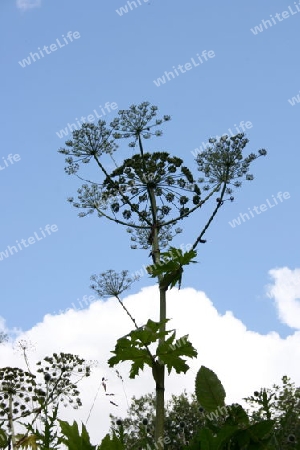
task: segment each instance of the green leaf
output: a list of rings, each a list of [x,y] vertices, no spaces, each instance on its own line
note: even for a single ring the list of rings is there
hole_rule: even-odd
[[[234,435],[238,430],[238,426],[224,425],[220,431],[217,435],[215,439],[214,446],[214,450],[218,450],[224,448],[224,444],[228,443]]]
[[[8,441],[7,436],[4,430],[0,428],[0,448],[6,448],[8,444]]]
[[[137,329],[131,331],[127,336],[123,337],[118,340],[114,351],[110,352],[115,354],[108,361],[109,366],[112,367],[117,364],[124,361],[132,361],[130,373],[130,378],[134,378],[138,375],[140,370],[143,370],[145,365],[152,367],[153,361],[148,351],[145,347],[155,342],[170,333],[167,331],[162,332],[161,327],[163,323],[167,323],[169,319],[167,319],[162,322],[155,322],[149,319],[146,325]]]
[[[68,450],[96,450],[96,446],[93,446],[90,442],[89,435],[84,424],[82,424],[82,430],[81,434],[79,433],[78,424],[74,421],[72,425],[65,421],[59,420],[60,426],[64,437],[61,438],[62,443],[64,443],[68,448]]]
[[[103,439],[100,445],[97,450],[125,450],[125,447],[117,437],[115,434],[114,434],[112,438],[111,438],[108,433]]]
[[[248,432],[253,440],[258,439],[264,439],[269,438],[271,433],[272,433],[274,426],[274,421],[270,420],[267,420],[260,422],[253,425],[248,428]]]
[[[207,412],[211,412],[215,411],[219,407],[225,406],[224,402],[226,394],[224,388],[222,384],[215,373],[211,370],[201,365],[201,367],[197,374],[196,379],[196,395],[199,402],[202,406]]]
[[[213,435],[211,431],[207,428],[204,428],[200,430],[199,435],[199,441],[198,441],[201,445],[201,450],[213,450]]]
[[[160,359],[162,363],[166,365],[169,373],[170,373],[173,367],[177,373],[186,373],[189,367],[183,358],[183,356],[192,358],[197,356],[197,351],[188,340],[188,335],[174,342],[175,336],[175,330],[161,331],[162,323],[167,323],[169,319],[159,322],[155,322],[149,319],[146,325],[138,329],[133,330],[126,336],[119,339],[113,352],[114,354],[108,361],[109,366],[112,367],[117,364],[124,361],[132,361],[130,372],[130,378],[134,378],[138,375],[140,370],[143,370],[145,365],[153,368],[153,361]],[[164,337],[172,333],[163,343],[158,345],[155,355],[150,355],[146,347]]]
[[[185,359],[181,358],[184,356],[191,358],[197,357],[197,351],[187,339],[188,335],[187,335],[182,338],[175,341],[175,345],[173,344],[175,336],[175,332],[173,332],[171,336],[164,342],[159,345],[156,352],[157,357],[166,365],[169,375],[173,367],[177,373],[186,373],[189,367],[186,363]]]
[[[240,404],[232,404],[227,407],[227,408],[229,412],[229,416],[226,421],[228,424],[237,425],[242,426],[240,427],[248,426],[249,424],[249,418],[247,413]]]
[[[167,252],[161,253],[162,262],[147,267],[147,271],[152,278],[161,277],[160,283],[160,287],[164,289],[173,288],[178,282],[180,290],[183,270],[183,266],[191,263],[195,263],[198,261],[192,261],[193,258],[196,257],[197,253],[194,249],[184,253],[181,249],[171,247]]]

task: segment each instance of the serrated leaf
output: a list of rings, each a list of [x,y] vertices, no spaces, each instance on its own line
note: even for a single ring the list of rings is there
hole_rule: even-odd
[[[226,394],[224,388],[222,384],[215,373],[211,370],[204,366],[201,367],[197,374],[196,379],[196,395],[199,402],[202,406],[207,412],[212,412],[216,410],[219,406],[221,407],[225,405],[224,402]]]
[[[90,441],[89,435],[84,424],[82,424],[82,430],[81,434],[79,433],[78,424],[74,421],[72,425],[65,421],[59,420],[60,425],[63,435],[64,435],[61,440],[68,448],[68,450],[96,450],[96,446],[92,445]]]
[[[155,322],[149,319],[146,325],[138,329],[133,330],[125,337],[120,338],[116,343],[115,350],[111,352],[115,354],[108,361],[109,366],[112,367],[117,364],[124,361],[131,361],[132,363],[129,375],[131,379],[136,377],[139,373],[139,371],[144,369],[145,365],[152,367],[153,362],[149,353],[145,347],[155,342],[168,334],[168,331],[161,331],[161,325],[167,323],[169,319],[167,319],[161,322]]]
[[[39,448],[38,444],[37,443],[37,436],[33,434],[28,436],[21,435],[17,434],[19,435],[16,435],[16,445],[20,448],[27,450],[27,449],[34,450],[38,450]],[[0,440],[0,448],[7,448],[7,447],[1,444],[1,438]]]
[[[215,439],[214,445],[213,449],[218,450],[224,448],[224,444],[228,443],[228,442],[232,436],[233,438],[234,434],[239,430],[238,426],[224,425],[220,431],[217,435]]]
[[[270,420],[265,420],[250,426],[247,431],[251,437],[251,438],[255,443],[255,439],[265,439],[269,437],[270,433],[272,433],[274,425],[274,421]]]
[[[159,345],[156,352],[157,357],[166,365],[169,375],[174,368],[177,373],[186,373],[189,367],[186,363],[186,360],[181,357],[187,357],[192,358],[197,357],[197,351],[187,339],[182,338],[175,341],[175,345],[170,343],[174,341],[175,333],[173,333],[167,340]],[[187,336],[183,337],[186,338]]]
[[[196,250],[191,250],[187,252],[183,253],[181,249],[170,247],[168,252],[161,253],[162,261],[158,264],[151,265],[146,268],[151,277],[154,278],[164,275],[164,276],[160,283],[160,287],[167,289],[170,285],[170,288],[174,287],[178,282],[180,289],[183,270],[183,266],[191,263],[195,263],[198,261],[191,261],[197,254]]]
[[[125,450],[125,447],[117,437],[115,434],[114,434],[112,438],[111,438],[108,433],[103,439],[100,445],[97,450]]]

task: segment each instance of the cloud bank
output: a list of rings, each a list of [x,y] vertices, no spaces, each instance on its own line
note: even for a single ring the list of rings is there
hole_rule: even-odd
[[[245,325],[228,310],[224,315],[219,314],[212,302],[203,292],[188,288],[180,290],[172,289],[168,294],[167,317],[171,319],[168,329],[177,328],[177,338],[189,333],[189,338],[198,351],[198,358],[189,361],[190,369],[186,375],[171,374],[166,381],[166,395],[179,394],[185,389],[189,392],[194,391],[194,377],[202,364],[215,371],[221,380],[227,393],[227,403],[238,402],[261,387],[270,387],[274,383],[279,383],[282,376],[286,374],[299,386],[300,382],[299,366],[300,352],[300,338],[299,305],[296,300],[299,295],[299,269],[293,270],[284,268],[269,271],[275,282],[268,287],[268,295],[273,298],[281,320],[298,331],[291,330],[291,335],[282,339],[275,331],[265,335],[247,329]],[[87,427],[95,444],[109,431],[109,413],[120,416],[124,415],[132,396],[139,396],[154,390],[154,383],[148,368],[135,380],[128,380],[129,365],[124,364],[117,367],[123,378],[124,384],[117,376],[115,370],[108,368],[107,362],[118,338],[126,334],[133,329],[133,325],[116,300],[110,298],[107,302],[96,301],[84,310],[71,310],[59,315],[46,315],[43,321],[18,337],[32,343],[36,348],[28,354],[32,369],[35,362],[54,352],[70,352],[90,360],[98,360],[98,365],[91,377],[84,381],[81,387],[83,407],[77,411],[62,408],[60,416],[69,421],[77,420],[85,423],[91,412]],[[126,297],[123,302],[141,326],[149,319],[158,320],[157,314],[159,301],[158,291],[155,285],[143,289],[137,294]],[[12,344],[1,344],[0,349],[1,366],[19,366],[25,368],[20,352],[13,351]],[[112,397],[106,397],[101,385],[102,376],[107,379],[107,392],[116,394]],[[110,398],[120,406],[114,406],[109,403]],[[0,328],[5,325],[0,320]]]
[[[270,270],[269,273],[273,280],[273,285],[268,286],[268,297],[273,298],[277,310],[279,319],[291,328],[300,329],[300,269],[291,270],[286,267],[278,269]]]

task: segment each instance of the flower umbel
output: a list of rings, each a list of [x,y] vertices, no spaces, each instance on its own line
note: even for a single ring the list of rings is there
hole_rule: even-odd
[[[90,286],[98,295],[98,296],[103,298],[110,297],[116,297],[118,298],[121,293],[130,288],[132,284],[136,279],[128,277],[128,271],[124,270],[119,274],[114,271],[111,269],[98,275],[92,275],[90,280],[94,283]]]

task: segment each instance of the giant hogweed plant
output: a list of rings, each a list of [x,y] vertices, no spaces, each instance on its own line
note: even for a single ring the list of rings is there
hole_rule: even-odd
[[[222,136],[219,140],[209,139],[210,146],[196,157],[196,168],[201,177],[194,175],[181,158],[164,151],[147,151],[144,141],[163,135],[159,127],[171,119],[169,114],[157,119],[158,108],[145,101],[138,105],[132,105],[126,110],[119,110],[118,115],[110,124],[100,120],[97,124],[84,123],[80,129],[73,131],[73,135],[58,152],[66,156],[66,173],[77,177],[84,182],[78,190],[77,199],[71,197],[67,200],[80,210],[80,218],[96,212],[99,217],[124,226],[131,237],[131,249],[146,249],[151,260],[147,270],[151,276],[156,278],[158,283],[160,320],[156,323],[150,320],[142,327],[138,327],[135,320],[123,304],[119,295],[133,283],[126,270],[119,275],[112,270],[92,277],[92,287],[99,296],[115,296],[132,321],[135,329],[118,340],[109,363],[110,367],[127,360],[132,362],[130,377],[134,378],[147,364],[151,368],[156,387],[156,410],[155,443],[161,442],[164,435],[164,406],[165,368],[170,373],[173,368],[179,373],[188,371],[185,357],[196,357],[197,352],[188,340],[171,352],[170,345],[176,348],[175,330],[167,330],[166,292],[176,285],[180,286],[184,267],[195,261],[197,245],[206,243],[204,236],[219,210],[227,200],[233,201],[233,189],[241,186],[243,179],[252,180],[253,176],[249,172],[251,163],[260,156],[266,155],[266,150],[260,149],[257,154],[251,153],[245,156],[244,150],[249,141],[242,133],[232,137]],[[215,205],[208,220],[198,231],[191,249],[187,252],[171,247],[170,243],[177,234],[182,232],[181,223],[200,211],[209,200],[214,200]],[[133,154],[111,171],[108,164],[109,158],[113,160],[121,140],[128,140]],[[97,182],[78,173],[91,163],[95,166],[90,173],[98,169]],[[150,345],[157,343],[156,353],[150,352]]]

